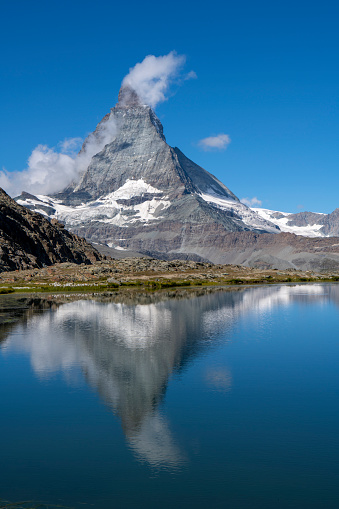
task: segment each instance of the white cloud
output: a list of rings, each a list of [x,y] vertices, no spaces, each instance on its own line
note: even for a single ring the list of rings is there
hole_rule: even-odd
[[[0,174],[0,186],[4,188],[6,192],[12,196],[16,196],[24,190],[36,194],[46,194],[50,192],[58,191],[65,187],[65,182],[69,183],[76,176],[75,165],[75,159],[69,155],[55,150],[45,145],[38,145],[32,152],[28,160],[28,167],[22,171],[8,172],[4,169]]]
[[[78,172],[82,173],[86,169],[90,162],[93,156],[102,150],[105,146],[107,144],[114,140],[117,134],[118,130],[116,123],[113,116],[109,114],[109,116],[100,122],[96,130],[87,137],[84,143],[81,151],[77,157],[79,167]]]
[[[241,202],[249,207],[261,207],[263,202],[256,197],[252,197],[254,198],[243,198],[240,200]]]
[[[153,55],[148,55],[141,63],[137,63],[134,67],[130,69],[129,73],[124,79],[122,83],[123,86],[127,85],[136,91],[141,100],[153,108],[158,104],[166,100],[166,94],[171,84],[175,78],[179,77],[181,70],[187,58],[183,55],[178,55],[175,51],[171,51],[169,54],[157,57]],[[189,79],[197,77],[193,70],[184,77],[184,79]]]
[[[70,154],[70,155],[75,153],[79,151],[83,142],[83,139],[79,137],[75,137],[77,138],[68,138],[59,144],[61,149],[62,154],[63,153]]]
[[[225,150],[227,147],[231,142],[229,135],[222,133],[218,134],[218,135],[205,138],[199,141],[198,145],[204,150],[206,151],[211,150]]]
[[[90,134],[86,139],[81,151],[77,154],[78,149],[82,142],[82,138],[75,138],[67,139],[60,143],[57,148],[51,148],[46,145],[38,145],[32,152],[28,160],[28,167],[22,171],[7,172],[4,168],[0,173],[0,185],[6,192],[12,196],[19,195],[23,190],[35,194],[52,194],[61,191],[82,174],[88,166],[92,157],[103,149],[105,145],[115,138],[117,130],[113,117],[109,117],[106,120],[101,122],[95,132]]]
[[[197,73],[196,75],[195,71],[191,70],[191,71],[187,73],[184,77],[184,80],[197,79]]]

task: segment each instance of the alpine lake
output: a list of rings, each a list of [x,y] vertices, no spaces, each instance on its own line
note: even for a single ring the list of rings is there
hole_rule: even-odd
[[[329,284],[300,284],[170,291],[124,298],[113,296],[4,295],[0,301],[0,405],[0,508],[49,507],[106,509],[117,508],[223,508],[240,509],[339,508],[339,284]]]

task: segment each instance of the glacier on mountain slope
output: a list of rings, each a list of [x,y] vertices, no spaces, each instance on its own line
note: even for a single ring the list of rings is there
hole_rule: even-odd
[[[84,222],[93,221],[106,222],[120,226],[126,226],[137,221],[146,222],[161,218],[160,212],[170,206],[170,200],[154,198],[146,200],[139,204],[129,206],[118,202],[118,200],[128,200],[139,196],[156,194],[157,195],[162,194],[162,192],[140,179],[136,181],[129,179],[117,190],[90,202],[75,206],[70,206],[63,204],[61,200],[56,199],[49,196],[39,195],[23,200],[17,199],[18,203],[34,209],[35,211],[52,218],[54,218],[71,226],[75,226]],[[48,213],[45,208],[53,208],[53,213]]]
[[[119,189],[95,200],[76,206],[64,205],[61,200],[44,195],[22,199],[18,198],[17,202],[27,207],[32,208],[37,212],[65,223],[70,226],[76,226],[85,222],[97,221],[103,223],[109,223],[117,226],[124,227],[137,222],[147,223],[162,218],[161,213],[172,204],[162,191],[148,184],[142,179],[134,180],[128,179]],[[252,228],[264,229],[276,233],[277,229],[274,225],[240,202],[233,199],[218,195],[214,190],[210,189],[208,193],[197,193],[204,201],[216,208],[234,213],[239,219]],[[145,196],[154,195],[141,203],[133,205],[128,205],[118,202]],[[52,213],[46,210],[53,209]]]
[[[204,201],[215,207],[226,211],[230,211],[237,215],[241,221],[251,228],[265,229],[267,231],[273,233],[278,233],[279,231],[272,220],[261,217],[256,211],[246,206],[242,203],[231,198],[226,198],[216,193],[210,189],[208,193],[201,193],[200,195]]]
[[[302,226],[288,225],[289,220],[289,216],[295,215],[293,213],[289,213],[261,208],[252,208],[253,211],[265,220],[275,223],[280,228],[281,232],[286,232],[308,237],[326,237],[326,235],[320,231],[323,227],[323,224],[310,224]],[[319,215],[319,218],[327,216],[323,213],[313,213]]]
[[[170,206],[171,202],[165,197],[159,198],[162,192],[141,179],[136,180],[127,180],[125,184],[116,191],[101,197],[94,201],[76,206],[67,206],[60,200],[44,195],[22,199],[18,198],[17,202],[50,218],[54,218],[71,226],[76,226],[85,222],[92,222],[96,221],[124,227],[139,221],[145,224],[162,218],[161,212]],[[274,225],[278,226],[281,232],[286,232],[308,237],[326,237],[321,231],[323,224],[316,224],[304,226],[288,226],[289,217],[293,214],[261,208],[250,208],[232,199],[226,199],[210,190],[211,194],[203,193],[198,194],[204,201],[217,208],[233,212],[240,217],[245,224],[253,228],[262,228],[275,233],[280,232]],[[116,200],[128,200],[138,196],[142,197],[144,194],[157,196],[136,205],[127,205],[119,204]],[[47,213],[46,208],[53,208],[53,213]],[[319,217],[327,215],[319,213]],[[113,242],[111,247],[116,243]]]

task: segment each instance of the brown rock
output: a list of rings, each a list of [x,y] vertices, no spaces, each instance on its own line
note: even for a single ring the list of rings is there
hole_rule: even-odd
[[[0,271],[37,268],[63,262],[82,263],[89,264],[104,258],[86,240],[67,231],[62,224],[55,220],[49,221],[40,214],[31,211],[21,206],[12,199],[0,188]]]

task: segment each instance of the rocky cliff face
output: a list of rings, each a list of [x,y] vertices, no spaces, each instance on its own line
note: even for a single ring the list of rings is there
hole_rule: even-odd
[[[195,248],[197,254],[203,253],[205,258],[210,259],[218,263],[226,263],[237,264],[264,269],[272,268],[279,269],[286,269],[290,268],[303,270],[328,271],[339,271],[339,238],[335,237],[321,238],[310,238],[290,233],[281,233],[277,235],[267,234],[260,234],[253,232],[230,232],[220,236],[220,231],[216,230],[210,231],[201,244]]]
[[[339,208],[337,208],[330,214],[329,214],[324,217],[322,222],[323,226],[321,230],[326,236],[339,236]]]
[[[101,255],[86,241],[69,232],[55,219],[49,221],[40,214],[30,211],[26,208],[21,206],[12,199],[0,188],[0,271],[33,268],[60,262],[89,263],[100,259]]]

